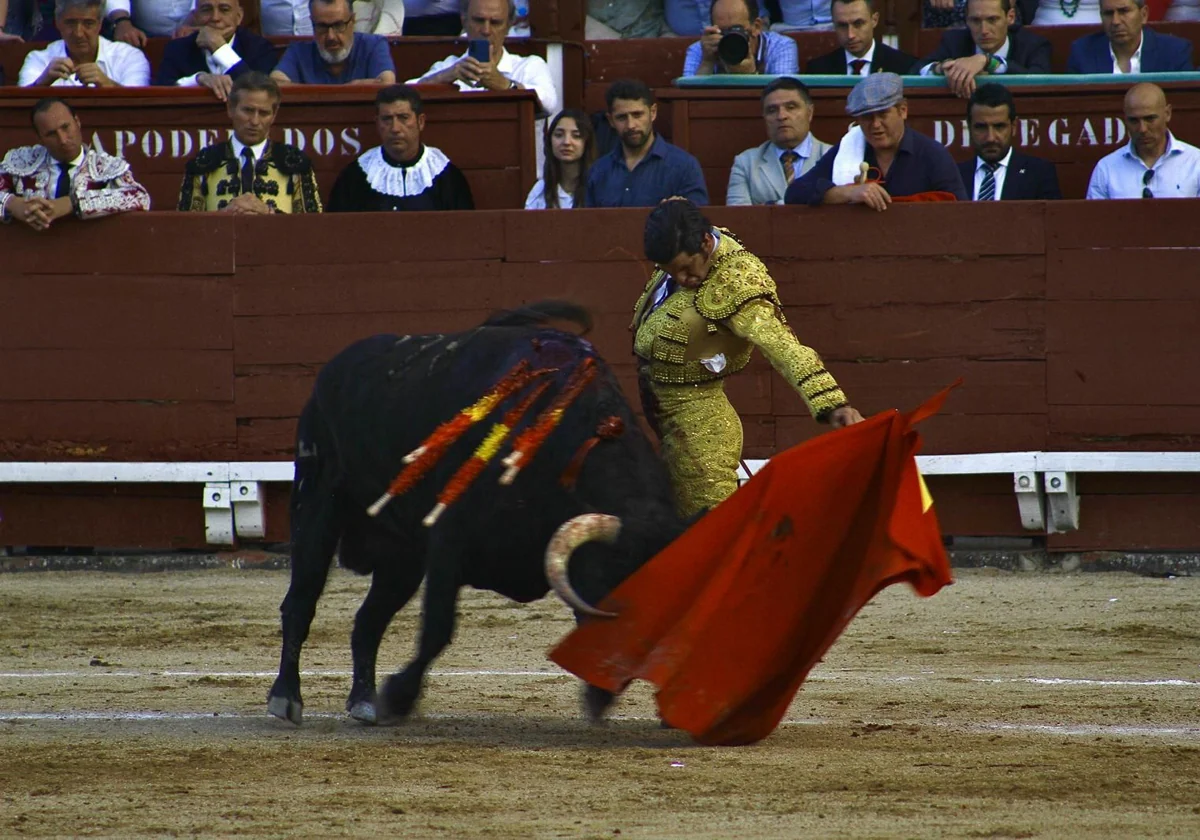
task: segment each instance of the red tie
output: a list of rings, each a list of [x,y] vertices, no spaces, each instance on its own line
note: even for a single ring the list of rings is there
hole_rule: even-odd
[[[850,62],[850,64],[852,75],[861,75],[863,68],[869,64],[868,61],[861,59],[855,59]]]

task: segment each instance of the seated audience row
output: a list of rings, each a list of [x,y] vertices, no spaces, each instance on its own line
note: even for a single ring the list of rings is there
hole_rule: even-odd
[[[276,64],[276,49],[268,40],[240,26],[245,15],[239,0],[195,0],[195,32],[167,43],[155,83],[161,85],[204,86],[224,102],[236,77],[250,69],[269,73],[278,83],[319,84],[365,83],[392,84],[397,80],[388,42],[383,36],[355,31],[356,15],[350,0],[306,0],[312,40],[291,44]],[[28,54],[18,79],[22,86],[142,86],[150,84],[150,64],[139,48],[100,36],[105,0],[56,0],[56,22],[64,38]],[[542,114],[558,111],[558,95],[545,60],[537,56],[517,57],[503,46],[516,14],[514,0],[468,0],[459,19],[469,38],[489,41],[490,56],[486,63],[468,55],[448,57],[408,83],[456,84],[462,91],[528,89],[535,91]]]

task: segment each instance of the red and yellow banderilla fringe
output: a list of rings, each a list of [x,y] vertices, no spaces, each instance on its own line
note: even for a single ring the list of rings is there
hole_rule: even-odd
[[[499,480],[502,485],[512,484],[520,470],[529,463],[550,434],[558,425],[567,409],[597,374],[597,370],[594,358],[588,357],[575,368],[563,389],[551,405],[547,407],[532,425],[518,436],[513,444],[513,452],[502,462],[507,468]]]
[[[445,451],[472,426],[486,418],[496,406],[509,395],[523,388],[533,379],[548,373],[549,369],[530,371],[528,361],[523,359],[509,371],[491,391],[444,423],[428,436],[423,443],[404,458],[405,468],[393,479],[386,492],[368,508],[368,515],[375,517],[391,499],[408,491],[444,455]]]

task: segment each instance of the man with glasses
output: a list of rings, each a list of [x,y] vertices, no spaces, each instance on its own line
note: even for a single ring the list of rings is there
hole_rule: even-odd
[[[1200,196],[1200,149],[1174,137],[1168,128],[1172,111],[1161,88],[1150,82],[1135,85],[1127,92],[1124,102],[1124,117],[1130,143],[1101,159],[1093,170],[1086,195],[1087,199],[1190,198]]]
[[[355,17],[350,0],[310,0],[309,8],[313,31],[313,41],[304,43],[294,43],[288,47],[271,76],[277,83],[320,84],[372,83],[389,84],[395,83],[395,70],[386,37],[354,31]]]

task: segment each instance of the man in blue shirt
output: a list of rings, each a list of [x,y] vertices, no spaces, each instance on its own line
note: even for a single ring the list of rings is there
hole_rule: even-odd
[[[901,77],[891,73],[878,73],[866,77],[853,88],[847,102],[846,111],[857,123],[807,174],[792,183],[785,195],[785,203],[816,206],[824,204],[863,204],[877,211],[886,210],[893,198],[935,192],[951,193],[958,201],[968,200],[957,165],[941,144],[906,127],[907,109]],[[866,178],[861,174],[864,166],[867,171]]]
[[[699,163],[693,156],[657,136],[652,127],[657,111],[653,92],[640,80],[618,80],[607,91],[608,120],[621,142],[608,154],[596,161],[589,172],[586,194],[586,207],[621,207],[654,206],[664,199],[673,196],[686,198],[699,205],[708,204],[708,193]]]
[[[797,43],[789,37],[767,31],[763,20],[759,18],[756,0],[714,0],[711,9],[712,25],[705,28],[701,40],[690,45],[686,53],[683,76],[708,75],[715,73],[789,75],[799,73]],[[739,63],[726,66],[719,54],[719,45],[725,33],[729,33],[735,25],[745,31],[747,48],[745,58]]]
[[[322,84],[343,84],[353,82],[394,84],[396,76],[387,40],[384,36],[354,32],[355,15],[349,0],[310,0],[309,7],[313,30],[313,42],[291,43],[270,77],[279,83]]]
[[[699,36],[703,34],[704,28],[712,23],[712,10],[713,0],[665,0],[664,7],[666,22],[671,31],[680,36]],[[760,12],[754,17],[765,17],[760,0],[750,0],[758,5]]]

